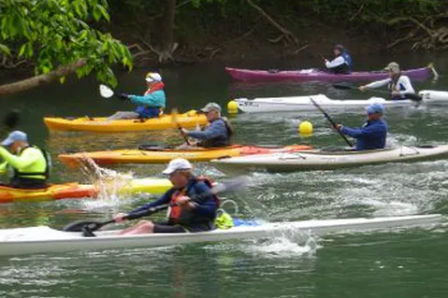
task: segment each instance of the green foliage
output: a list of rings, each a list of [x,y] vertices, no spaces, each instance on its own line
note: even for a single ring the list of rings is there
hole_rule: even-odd
[[[108,12],[108,4],[106,0],[0,0],[0,51],[5,55],[10,55],[31,60],[35,63],[35,74],[45,74],[57,68],[72,64],[84,58],[87,62],[85,66],[76,70],[79,78],[96,71],[98,80],[116,86],[116,79],[110,66],[115,63],[121,63],[124,67],[132,68],[132,57],[126,46],[111,36],[91,27],[91,22],[111,21]]]

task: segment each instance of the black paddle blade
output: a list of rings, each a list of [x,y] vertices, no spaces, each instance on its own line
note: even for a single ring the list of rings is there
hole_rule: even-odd
[[[20,114],[21,114],[19,110],[13,109],[5,116],[3,121],[3,125],[10,130],[12,130],[15,128],[16,128],[20,121]]]
[[[409,99],[410,100],[419,102],[422,101],[422,97],[420,95],[412,93],[408,93],[404,94],[405,99]]]
[[[62,230],[68,232],[83,232],[84,227],[88,227],[92,232],[92,230],[96,230],[100,228],[105,224],[97,221],[82,220],[78,220],[65,226]]]
[[[334,84],[332,85],[335,89],[344,90],[358,89],[357,87],[349,86],[351,85],[339,84]]]

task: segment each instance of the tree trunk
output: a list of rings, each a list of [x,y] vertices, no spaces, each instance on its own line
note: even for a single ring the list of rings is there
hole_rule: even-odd
[[[32,77],[24,80],[9,84],[1,85],[0,88],[0,96],[4,96],[26,91],[31,89],[37,87],[50,83],[60,78],[71,74],[77,70],[77,69],[86,65],[86,61],[83,59],[74,63],[57,69],[48,73]]]
[[[159,62],[165,62],[170,59],[172,60],[172,54],[175,50],[174,37],[174,25],[176,6],[176,0],[165,0],[165,9],[163,14],[161,26],[162,30],[161,42],[159,52]]]

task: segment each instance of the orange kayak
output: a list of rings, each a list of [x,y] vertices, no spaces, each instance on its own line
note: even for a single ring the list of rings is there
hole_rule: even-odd
[[[199,148],[184,150],[169,149],[129,150],[121,150],[101,151],[84,153],[66,154],[59,155],[60,160],[68,166],[74,168],[78,167],[80,163],[83,159],[88,158],[92,159],[99,165],[126,164],[141,164],[146,163],[155,164],[166,163],[175,158],[184,158],[193,161],[202,162],[220,158],[241,156],[259,154],[265,154],[279,152],[295,152],[312,149],[312,147],[305,145],[294,145],[275,148],[271,147],[251,146],[236,145],[232,146],[219,148]]]

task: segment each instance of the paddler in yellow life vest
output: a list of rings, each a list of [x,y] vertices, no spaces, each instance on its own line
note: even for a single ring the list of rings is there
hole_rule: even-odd
[[[49,175],[49,166],[45,152],[35,146],[29,146],[27,135],[21,131],[12,131],[9,135],[1,144],[0,151],[0,157],[5,161],[0,166],[0,173],[3,174],[7,173],[8,166],[14,170],[14,175],[10,180],[8,186],[27,189],[37,189],[47,187],[46,183]]]
[[[122,231],[121,235],[156,233],[179,233],[209,231],[215,228],[214,221],[217,215],[217,211],[219,203],[217,197],[211,193],[211,184],[208,180],[195,177],[192,171],[192,164],[186,160],[181,158],[177,158],[172,160],[163,172],[171,181],[174,187],[169,190],[158,200],[144,205],[132,211],[128,215],[136,214],[167,204],[171,205],[166,222],[154,223],[145,219],[134,226]],[[123,222],[123,217],[127,214],[119,213],[114,218],[116,222]]]
[[[204,130],[200,131],[190,131],[184,128],[181,129],[183,134],[187,136],[198,140],[196,146],[206,148],[216,148],[228,146],[232,145],[232,138],[234,134],[234,130],[227,119],[221,116],[221,107],[216,103],[208,103],[205,107],[201,109],[201,112],[205,114],[209,124]],[[181,147],[185,147],[184,145]]]

